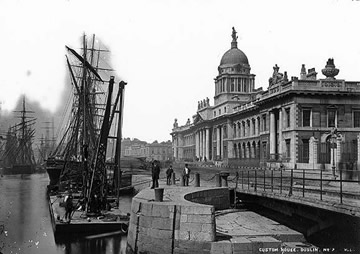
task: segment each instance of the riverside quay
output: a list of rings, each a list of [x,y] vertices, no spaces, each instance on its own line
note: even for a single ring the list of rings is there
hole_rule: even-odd
[[[349,81],[335,78],[339,71],[335,66],[334,59],[328,59],[325,66],[321,71],[324,76],[319,79],[315,68],[306,69],[304,63],[299,68],[301,77],[288,77],[287,72],[279,73],[280,67],[275,64],[272,75],[269,79],[269,85],[265,91],[262,87],[255,89],[255,75],[251,73],[251,69],[247,56],[238,48],[236,32],[233,27],[231,48],[222,56],[215,81],[214,105],[210,105],[208,97],[198,102],[198,108],[192,119],[188,119],[185,125],[179,125],[176,118],[171,133],[174,157],[176,161],[201,162],[223,166],[232,166],[239,167],[243,166],[277,168],[282,167],[289,168],[325,170],[337,175],[339,170],[355,170],[359,167],[360,125],[360,81]],[[351,174],[352,179],[358,176]]]

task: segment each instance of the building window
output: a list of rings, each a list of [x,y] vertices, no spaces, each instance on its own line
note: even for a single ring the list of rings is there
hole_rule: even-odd
[[[267,159],[267,144],[268,143],[264,142],[262,144],[262,155],[263,159]]]
[[[302,142],[302,149],[299,151],[301,151],[300,158],[300,162],[303,163],[309,163],[309,139],[303,139]]]
[[[354,127],[360,127],[360,111],[354,111],[353,114],[353,123]]]
[[[233,93],[234,89],[235,81],[233,77],[231,80],[231,90]]]
[[[252,119],[252,135],[255,135],[256,133],[256,126],[255,119]]]
[[[286,150],[286,155],[285,155],[287,159],[290,159],[291,157],[290,143],[291,139],[287,139],[285,140]]]
[[[311,126],[311,109],[303,109],[302,113],[304,114],[302,114],[303,118],[303,127],[307,127]]]
[[[226,113],[226,107],[224,107],[224,113]]]
[[[266,119],[266,114],[263,114],[262,117],[262,131],[266,131],[266,127],[267,129],[266,124],[267,126]]]
[[[216,111],[214,111],[214,117],[216,117]]]
[[[219,109],[219,115],[221,115],[221,109]]]
[[[336,124],[336,109],[328,109],[328,127],[337,127]]]
[[[285,110],[286,118],[286,128],[289,128],[290,126],[290,108],[286,108]]]

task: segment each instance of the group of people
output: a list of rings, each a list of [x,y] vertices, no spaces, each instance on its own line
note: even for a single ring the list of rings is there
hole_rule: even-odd
[[[160,162],[156,160],[155,159],[152,163],[152,185],[151,189],[158,188],[159,186],[159,181],[158,183],[160,172]],[[190,170],[187,163],[185,166],[183,170],[183,174],[182,175],[184,183],[185,186],[189,186]],[[166,171],[167,181],[167,185],[171,185],[171,179],[174,172],[174,171],[171,164],[168,169]]]

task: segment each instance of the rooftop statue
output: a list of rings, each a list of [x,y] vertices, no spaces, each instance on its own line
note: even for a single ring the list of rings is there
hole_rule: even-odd
[[[179,127],[178,126],[177,119],[175,118],[173,126],[175,128]]]
[[[273,68],[273,73],[272,77],[270,77],[269,81],[269,85],[270,87],[278,83],[282,80],[283,80],[284,75],[283,74],[279,72],[279,68],[276,63],[275,66]]]
[[[232,27],[232,37],[233,41],[235,41],[236,43],[238,36],[236,35],[237,33],[234,27]]]

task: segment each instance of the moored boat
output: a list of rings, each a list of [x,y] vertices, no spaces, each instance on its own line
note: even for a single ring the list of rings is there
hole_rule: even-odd
[[[0,161],[2,162],[3,166],[0,173],[4,175],[31,174],[35,173],[36,167],[35,159],[34,154],[32,147],[35,130],[33,126],[36,120],[34,117],[28,116],[29,113],[35,113],[32,111],[28,111],[26,108],[25,95],[22,101],[22,110],[13,112],[20,114],[16,118],[20,118],[20,122],[10,127],[6,135],[5,148],[3,152],[0,157]]]
[[[73,99],[68,108],[72,110],[64,115],[68,115],[68,120],[65,124],[64,132],[54,150],[48,157],[46,161],[46,169],[50,179],[48,187],[49,207],[55,235],[72,233],[77,234],[86,233],[90,234],[101,232],[126,231],[128,220],[128,216],[121,213],[121,207],[119,207],[119,195],[123,189],[131,186],[131,175],[123,174],[120,161],[123,94],[126,83],[122,81],[115,88],[115,75],[108,75],[114,70],[100,66],[104,59],[100,54],[109,51],[100,47],[94,35],[89,42],[84,34],[81,54],[66,46],[68,53],[66,59],[73,91]],[[115,149],[108,149],[109,142],[115,145]],[[110,150],[115,150],[115,152],[108,154]],[[126,182],[127,186],[120,184]]]

